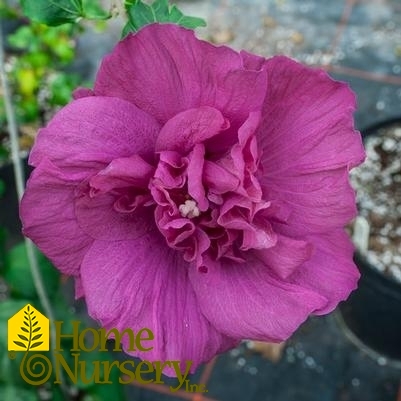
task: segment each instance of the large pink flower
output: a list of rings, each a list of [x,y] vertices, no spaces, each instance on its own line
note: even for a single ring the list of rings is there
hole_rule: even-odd
[[[231,347],[244,338],[272,341],[285,340],[311,314],[327,314],[357,286],[358,274],[352,260],[353,248],[342,227],[355,215],[354,193],[349,184],[347,172],[365,158],[360,136],[353,126],[354,95],[345,84],[333,81],[325,72],[305,67],[285,57],[266,59],[244,52],[238,53],[227,47],[217,47],[195,38],[193,32],[173,25],[153,24],[122,40],[103,61],[93,90],[78,90],[74,101],[60,111],[40,133],[30,156],[30,164],[35,167],[21,205],[24,231],[61,271],[76,278],[78,295],[85,295],[90,315],[107,328],[151,328],[155,334],[154,350],[138,355],[148,360],[194,360],[194,366]]]

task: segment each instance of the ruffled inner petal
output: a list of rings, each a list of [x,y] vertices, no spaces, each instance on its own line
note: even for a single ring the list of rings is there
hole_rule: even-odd
[[[199,108],[187,110],[178,114],[169,120],[162,128],[156,142],[156,151],[159,152],[168,150],[173,151],[178,151],[183,155],[189,152],[197,144],[199,144],[225,130],[229,128],[229,122],[218,109],[210,107],[204,106]]]

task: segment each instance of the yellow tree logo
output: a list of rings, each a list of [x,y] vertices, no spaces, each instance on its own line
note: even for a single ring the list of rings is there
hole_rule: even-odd
[[[49,351],[49,320],[32,306],[28,304],[8,320],[8,351]]]

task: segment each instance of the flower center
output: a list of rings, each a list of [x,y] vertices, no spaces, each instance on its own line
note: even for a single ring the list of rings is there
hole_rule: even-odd
[[[237,138],[230,138],[224,148],[224,137],[220,138],[215,145],[209,141],[211,137],[207,135],[204,142],[188,145],[184,142],[176,149],[158,150],[159,161],[148,186],[155,205],[154,218],[160,232],[165,238],[168,245],[175,250],[182,252],[184,260],[194,264],[202,272],[211,263],[217,263],[221,260],[228,260],[238,263],[245,263],[245,253],[252,250],[263,250],[275,246],[278,239],[269,220],[272,214],[271,202],[263,199],[262,189],[257,178],[259,157],[255,132],[259,123],[259,114],[252,114],[239,130]],[[196,130],[198,123],[193,125],[195,132],[188,132],[188,138],[203,139]],[[165,146],[171,148],[171,143],[166,141]]]
[[[193,200],[186,200],[184,204],[179,205],[178,209],[182,217],[191,219],[195,217],[199,217],[200,213],[200,211],[198,207],[196,202]]]

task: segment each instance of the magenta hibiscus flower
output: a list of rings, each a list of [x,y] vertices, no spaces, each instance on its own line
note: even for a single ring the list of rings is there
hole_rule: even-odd
[[[238,53],[227,47],[217,47],[195,38],[193,32],[177,26],[152,24],[125,38],[103,61],[93,91],[82,89],[76,92],[76,99],[60,111],[39,134],[29,160],[34,169],[21,205],[24,231],[62,272],[76,278],[78,295],[85,297],[90,315],[107,328],[149,328],[155,333],[154,350],[140,355],[147,360],[194,360],[194,366],[235,345],[243,338],[272,341],[284,341],[311,314],[327,314],[355,288],[359,276],[352,260],[353,248],[343,228],[355,214],[354,193],[348,182],[348,171],[365,159],[360,134],[353,127],[354,96],[347,85],[331,80],[325,72],[305,67],[285,57],[266,59],[244,52]]]

